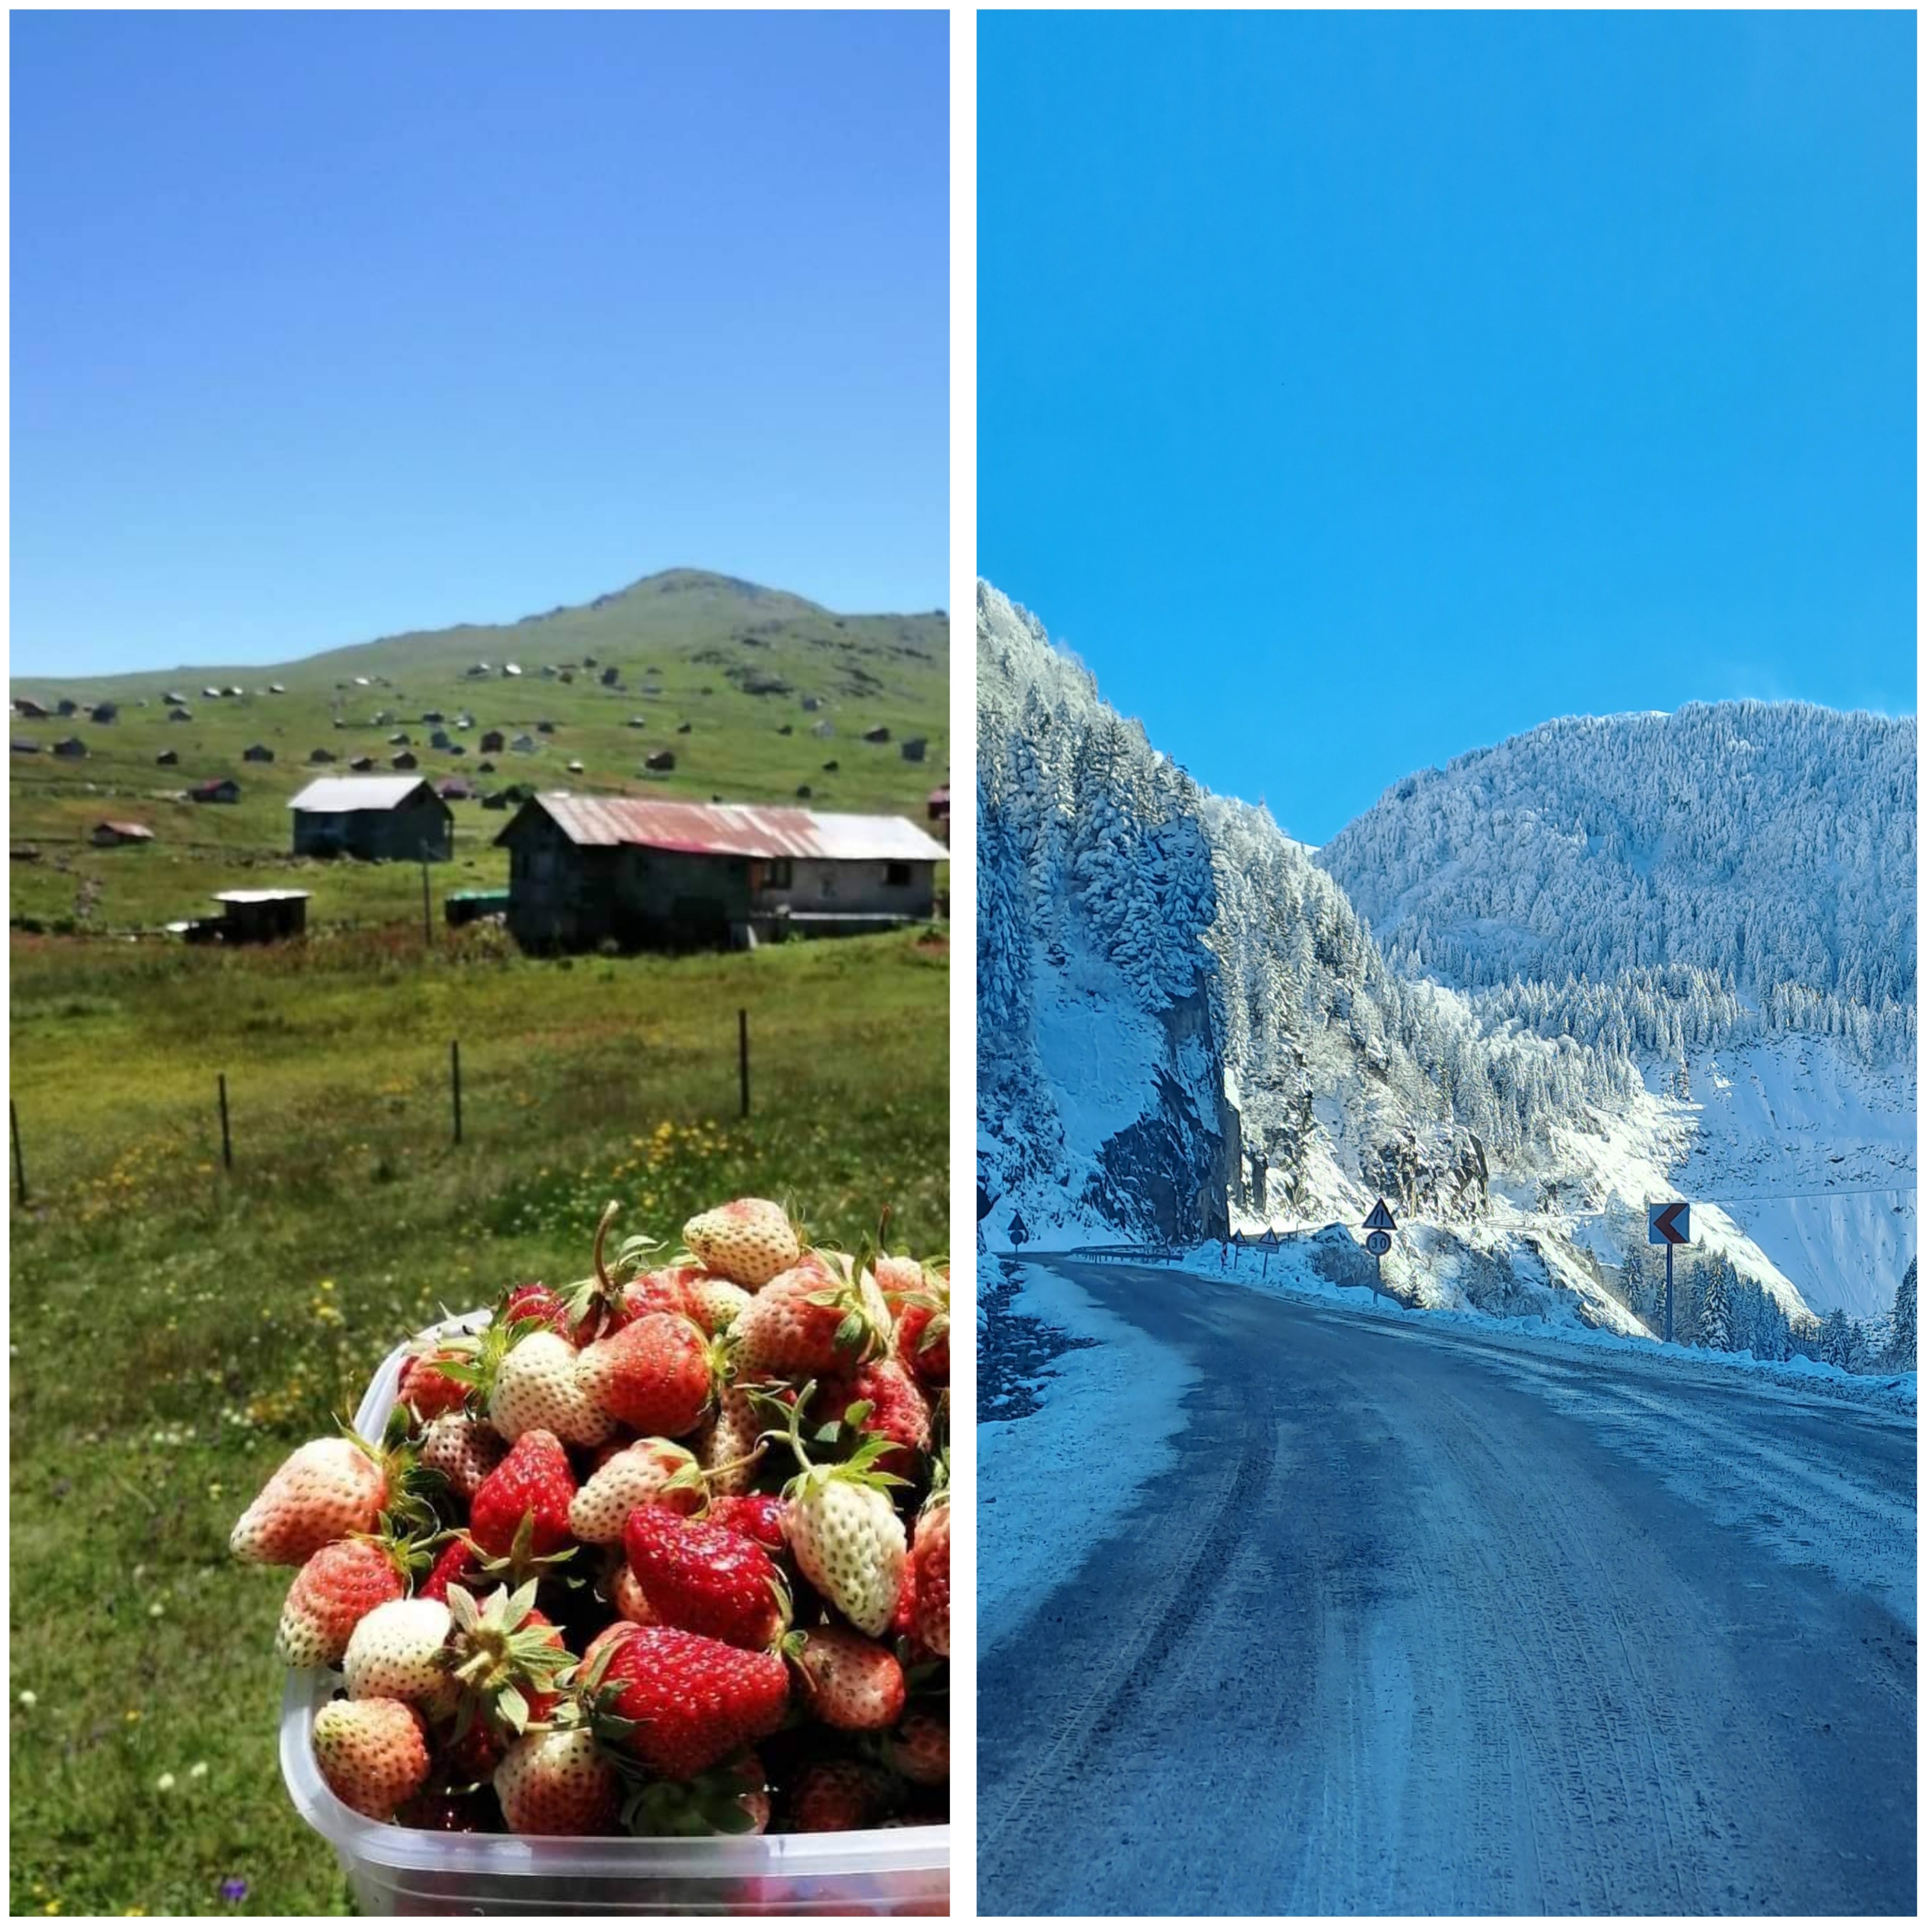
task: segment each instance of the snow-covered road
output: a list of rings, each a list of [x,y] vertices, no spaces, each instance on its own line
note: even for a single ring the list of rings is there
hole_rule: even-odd
[[[1915,1424],[1819,1394],[1623,1353],[1576,1359],[1515,1340],[1241,1292],[1163,1270],[1056,1263],[1094,1302],[1191,1367],[1170,1462],[1118,1502],[1107,1539],[998,1552],[986,1458],[980,1526],[983,1588],[997,1562],[1055,1562],[1055,1587],[1001,1590],[1022,1614],[989,1636],[980,1675],[980,1898],[983,1912],[1913,1912],[1916,1904]],[[1053,1450],[1045,1406],[994,1446],[997,1466]],[[1103,1479],[1099,1448],[1079,1440],[1057,1479],[1075,1488]]]

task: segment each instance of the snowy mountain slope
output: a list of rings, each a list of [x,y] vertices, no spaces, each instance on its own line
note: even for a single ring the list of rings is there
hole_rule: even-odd
[[[1637,1054],[1650,1085],[1682,1100],[1692,1132],[1672,1171],[1676,1191],[1714,1204],[1814,1309],[1867,1314],[1886,1309],[1915,1243],[1915,722],[1796,705],[1739,703],[1620,718],[1563,719],[1401,782],[1316,855],[1369,919],[1393,964],[1472,989],[1482,1012]]]
[[[1913,1206],[1833,1190],[1913,1185],[1912,1010],[1886,998],[1875,1009],[1816,986],[1774,986],[1757,1010],[1716,968],[1645,963],[1603,982],[1503,980],[1462,991],[1394,964],[1334,876],[1258,808],[1207,794],[1103,702],[1088,670],[1050,646],[1039,622],[984,583],[978,592],[980,817],[980,1070],[983,1239],[1001,1247],[1016,1215],[1043,1249],[1115,1236],[1178,1240],[1356,1222],[1379,1193],[1406,1224],[1424,1298],[1519,1308],[1631,1334],[1659,1318],[1644,1204],[1684,1191],[1698,1202],[1695,1239],[1676,1275],[1676,1334],[1705,1331],[1776,1355],[1812,1342],[1811,1309],[1883,1306],[1913,1246]],[[1899,973],[1856,947],[1833,982],[1871,989],[1899,984]]]
[[[1468,986],[1577,974],[1600,980],[1639,965],[1685,964],[1724,974],[1751,1004],[1778,985],[1793,985],[1869,1006],[1915,1004],[1916,720],[1829,711],[1809,704],[1739,702],[1614,717],[1562,718],[1402,781],[1322,849],[1316,860],[1341,884],[1396,964]]]

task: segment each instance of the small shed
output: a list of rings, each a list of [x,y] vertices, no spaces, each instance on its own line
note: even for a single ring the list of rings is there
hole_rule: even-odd
[[[41,748],[37,740],[23,738],[14,738],[11,742],[10,750],[14,754],[26,755],[37,754]]]
[[[54,756],[68,758],[85,758],[88,754],[85,743],[76,736],[56,742],[53,748]]]
[[[470,800],[476,796],[476,788],[466,778],[458,776],[449,776],[440,782],[436,789],[439,797],[449,801]]]
[[[453,820],[451,809],[424,778],[317,778],[290,802],[293,819],[293,850],[296,855],[332,857],[348,855],[365,860],[446,861],[452,857]]]
[[[654,772],[669,772],[674,770],[677,760],[674,754],[671,751],[662,750],[650,754],[644,760],[645,770]]]
[[[326,764],[337,762],[335,754],[326,747],[317,747],[310,753],[308,763],[317,764]]]
[[[401,772],[411,772],[418,769],[419,760],[416,754],[410,750],[400,752],[389,761],[393,770]]]
[[[950,789],[945,785],[930,790],[926,800],[926,814],[929,823],[944,840],[950,828]]]
[[[77,701],[69,698],[62,698],[57,702],[56,709],[59,716],[63,718],[71,718],[76,715],[79,709]]]
[[[508,911],[510,894],[506,888],[468,890],[449,893],[446,899],[445,915],[449,926],[459,926],[489,917],[505,917]]]
[[[305,932],[309,894],[302,890],[230,890],[212,896],[222,909],[218,936],[224,943],[232,944],[266,944],[302,937]]]
[[[348,760],[348,770],[356,773],[370,773],[374,770],[374,760],[370,755],[361,754]]]
[[[188,702],[186,694],[176,691],[170,691],[164,693],[162,702],[170,706],[183,705]]]
[[[884,725],[878,725],[869,729],[862,734],[863,741],[869,743],[879,745],[890,742],[891,735],[890,728]]]
[[[102,821],[94,826],[91,836],[92,843],[98,847],[110,847],[152,842],[155,836],[149,826],[130,821]]]
[[[929,742],[925,738],[916,737],[902,741],[899,748],[902,760],[916,764],[924,762]]]
[[[620,680],[620,674],[617,666],[608,665],[601,670],[599,681],[603,686],[611,688],[618,685]]]
[[[47,708],[38,700],[30,697],[21,696],[12,699],[13,708],[20,716],[32,720],[45,720],[50,716]]]
[[[238,782],[230,777],[204,781],[189,788],[187,796],[191,802],[200,804],[233,805],[239,803],[241,794]]]
[[[119,714],[119,705],[111,701],[103,701],[95,705],[89,714],[92,722],[100,724],[108,724],[116,722]]]
[[[516,753],[524,754],[533,753],[538,748],[536,738],[527,734],[520,734],[512,741],[511,749]]]
[[[177,705],[171,708],[167,713],[167,722],[192,722],[194,714],[187,706]]]
[[[535,948],[575,948],[602,944],[679,949],[743,944],[794,934],[838,935],[879,931],[933,916],[935,866],[948,854],[920,829],[902,818],[817,812],[792,806],[706,805],[542,792],[525,804],[494,841],[511,853],[509,926],[521,944]]]
[[[479,742],[479,749],[483,754],[503,752],[506,745],[505,734],[500,730],[490,730],[482,734]]]
[[[157,765],[165,766],[176,766],[179,762],[178,752],[170,748],[163,750],[156,755],[155,762]]]
[[[437,710],[425,710],[420,714],[419,722],[431,725],[440,725],[446,722],[444,714]]]
[[[272,748],[259,742],[245,748],[242,754],[243,761],[268,764],[274,762],[275,754]]]

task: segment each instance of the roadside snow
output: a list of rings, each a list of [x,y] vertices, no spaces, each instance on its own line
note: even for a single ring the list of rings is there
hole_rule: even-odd
[[[1091,1550],[1115,1531],[1119,1516],[1144,1484],[1173,1466],[1172,1440],[1183,1425],[1181,1400],[1197,1376],[1179,1354],[1108,1313],[1073,1283],[1030,1261],[1023,1265],[1023,1285],[1011,1304],[1015,1312],[1101,1346],[1072,1352],[1050,1363],[1035,1414],[981,1424],[978,1431],[980,1558],[977,1584],[982,1652],[1021,1626],[1058,1583],[1074,1576]]]

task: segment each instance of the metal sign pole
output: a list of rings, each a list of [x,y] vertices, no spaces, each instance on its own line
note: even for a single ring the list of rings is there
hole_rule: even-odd
[[[1666,1287],[1664,1328],[1664,1341],[1670,1344],[1673,1340],[1673,1265],[1674,1244],[1671,1241],[1666,1245]]]

